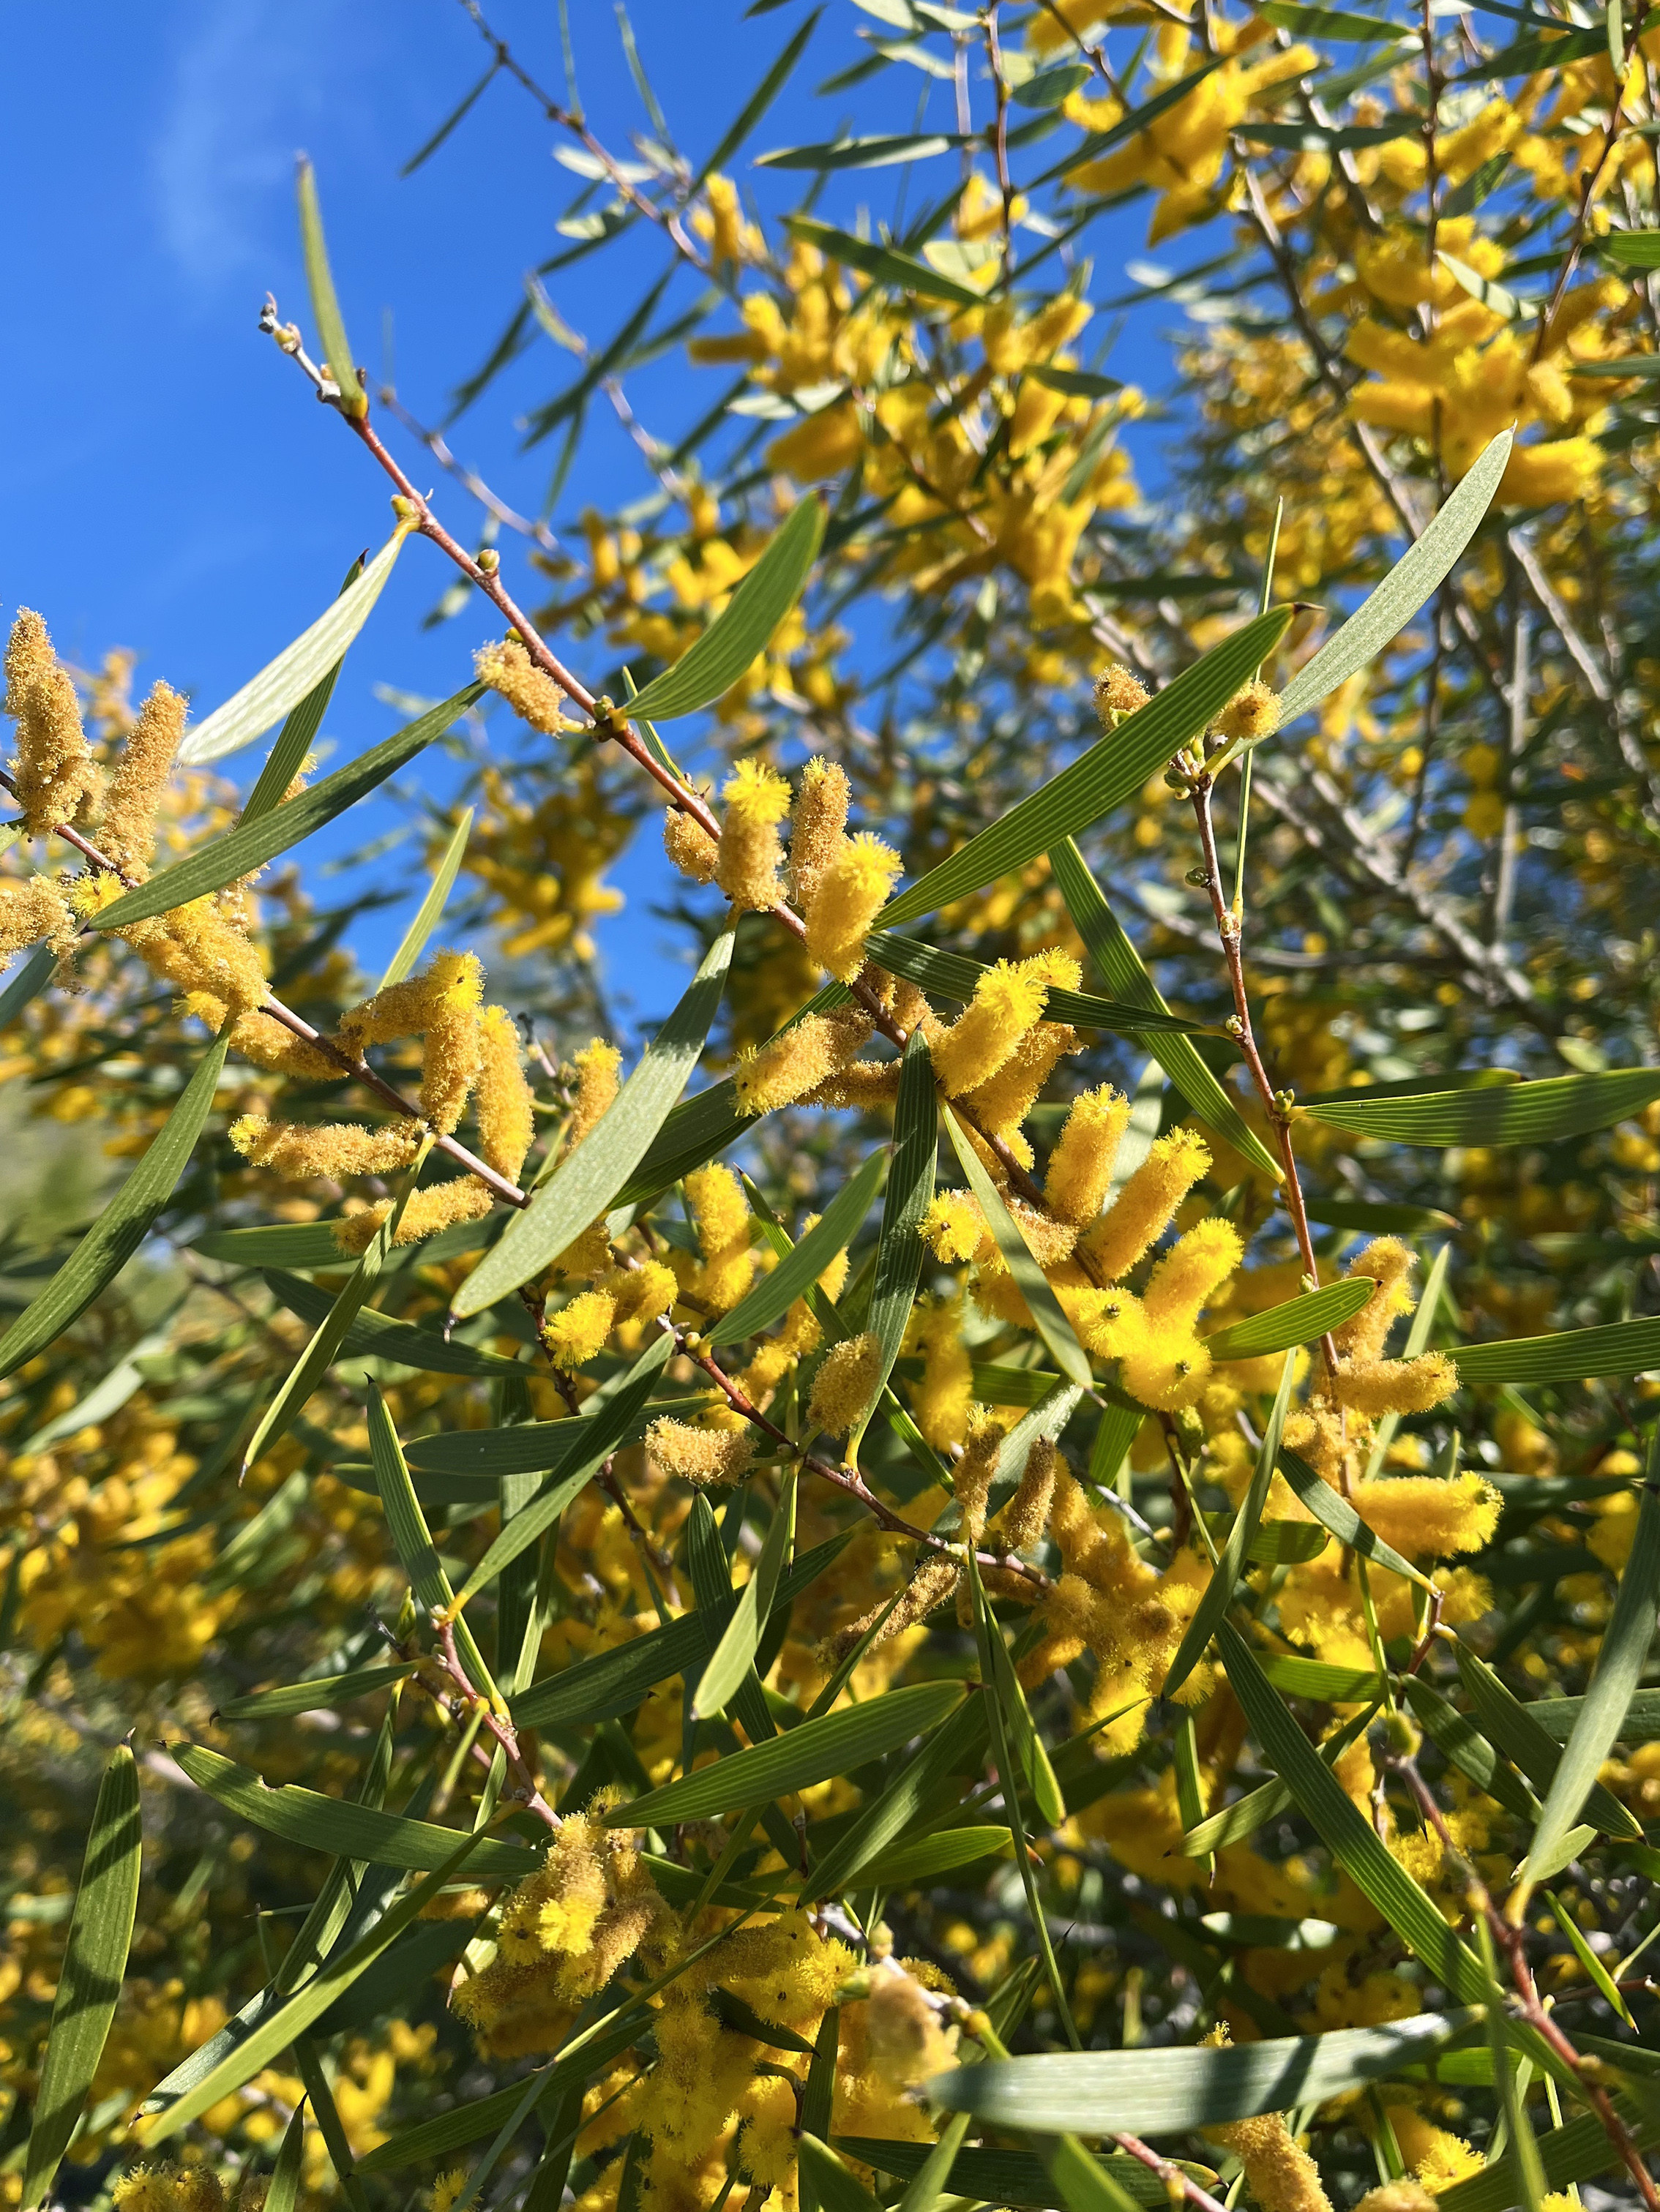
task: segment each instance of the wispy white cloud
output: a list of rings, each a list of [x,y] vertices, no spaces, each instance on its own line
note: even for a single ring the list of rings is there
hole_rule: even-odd
[[[350,78],[351,10],[333,0],[208,0],[180,10],[175,19],[171,80],[153,155],[152,181],[161,239],[189,289],[204,296],[268,264],[273,246],[288,239],[291,220],[290,184],[294,155]]]

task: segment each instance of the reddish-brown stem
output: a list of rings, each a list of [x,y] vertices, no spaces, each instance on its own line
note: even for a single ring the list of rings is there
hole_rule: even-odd
[[[1243,964],[1243,915],[1233,912],[1225,902],[1212,807],[1213,786],[1209,775],[1201,772],[1190,787],[1200,838],[1206,884],[1227,970],[1235,1012],[1235,1038],[1274,1138],[1282,1169],[1284,1197],[1310,1289],[1319,1287],[1319,1273],[1291,1137],[1289,1118],[1269,1078],[1255,1039]],[[1320,1340],[1328,1374],[1336,1371],[1336,1346],[1329,1333]]]
[[[1450,1861],[1463,1875],[1468,1907],[1484,1919],[1497,1952],[1504,1958],[1515,1993],[1518,2016],[1543,2039],[1575,2076],[1578,2091],[1595,2113],[1650,2212],[1660,2212],[1660,2193],[1609,2094],[1594,2076],[1600,2062],[1582,2056],[1541,1999],[1525,1948],[1526,1929],[1505,1916],[1452,1838],[1439,1807],[1412,1758],[1402,1756],[1389,1762],[1408,1784],[1426,1821],[1433,1828]]]
[[[268,996],[260,1009],[295,1036],[333,1060],[342,1072],[356,1079],[403,1118],[420,1121],[421,1109],[376,1072],[367,1060],[354,1054],[309,1024],[272,994]],[[527,1194],[449,1134],[435,1135],[435,1146],[480,1180],[502,1201],[521,1208],[529,1203]],[[121,869],[116,861],[68,823],[54,824],[52,834],[60,836],[100,872],[112,874],[131,889],[139,880]],[[0,769],[0,785],[15,795],[16,787],[10,775]],[[82,936],[98,934],[96,921],[82,925]]]
[[[519,1785],[515,1793],[527,1810],[554,1830],[561,1826],[559,1816],[542,1794],[538,1778],[523,1756],[515,1730],[505,1715],[496,1712],[487,1695],[472,1684],[461,1662],[457,1647],[453,1620],[445,1620],[438,1626],[439,1646],[445,1671],[469,1706],[481,1703],[484,1705],[483,1724],[501,1750]]]
[[[1112,2138],[1122,2150],[1144,2165],[1159,2178],[1174,2203],[1178,2197],[1195,2208],[1195,2212],[1225,2212],[1225,2208],[1199,2184],[1172,2162],[1162,2157],[1139,2136],[1120,2132]]]

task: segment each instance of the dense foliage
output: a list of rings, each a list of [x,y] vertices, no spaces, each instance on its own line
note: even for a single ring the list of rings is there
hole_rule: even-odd
[[[418,160],[453,160],[483,102],[533,100],[579,191],[441,432],[354,364],[309,169],[300,179],[309,318],[263,319],[337,466],[387,478],[393,533],[289,651],[205,718],[162,681],[134,705],[131,656],[66,668],[39,612],[16,613],[5,664],[16,811],[0,883],[9,1186],[0,1402],[6,2199],[186,2212],[317,2203],[779,2208],[1256,2203],[1263,2212],[1492,2212],[1656,2198],[1660,1686],[1647,1674],[1660,1591],[1654,633],[1659,31],[1552,0],[1399,21],[1277,0],[1242,14],[1200,0],[868,0],[775,29],[763,0],[746,33],[755,95],[684,155],[635,53],[642,127],[550,94],[473,8],[489,66]],[[420,817],[433,872],[385,974],[362,974],[303,845],[435,746],[461,763],[455,805]],[[337,671],[395,562],[441,564],[456,690],[324,775],[313,759]],[[643,1045],[611,1032],[593,930],[622,851],[660,828],[691,980]],[[570,366],[526,418],[544,501],[464,470],[447,441],[549,361]],[[1169,375],[1137,389],[1109,371],[1116,309],[1176,321]],[[642,476],[573,518],[565,486],[613,414]],[[831,136],[757,153],[812,50]],[[246,792],[219,769],[278,732]]]

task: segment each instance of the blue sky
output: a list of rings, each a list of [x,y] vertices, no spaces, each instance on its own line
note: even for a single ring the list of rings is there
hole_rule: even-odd
[[[86,0],[74,9],[9,8],[5,15],[10,64],[0,90],[0,165],[8,212],[12,338],[0,362],[9,451],[0,477],[0,608],[39,607],[64,654],[86,662],[117,644],[139,653],[141,684],[159,674],[193,694],[198,714],[215,707],[319,611],[352,555],[382,541],[390,520],[385,482],[254,326],[265,291],[309,327],[294,216],[293,156],[302,147],[316,161],[337,276],[357,354],[380,370],[389,331],[401,395],[430,421],[512,312],[527,266],[560,246],[553,225],[577,184],[550,157],[555,134],[518,88],[498,79],[441,152],[408,180],[397,173],[489,58],[459,0],[178,0],[159,10]],[[436,553],[411,546],[344,674],[325,730],[340,758],[384,735],[397,720],[374,686],[439,696],[453,689],[489,626],[469,612],[433,631],[419,624],[453,576]],[[643,56],[689,151],[700,153],[729,118],[802,14],[794,4],[745,24],[739,0],[639,0],[633,12]],[[513,417],[566,382],[571,359],[540,345],[453,434],[458,452],[520,507],[538,504],[552,454],[520,454]],[[658,1012],[680,972],[645,910],[661,872],[649,834],[619,875],[629,911],[601,935],[615,987],[636,1017]],[[646,119],[627,74],[610,0],[570,0],[582,96],[597,130],[619,148]],[[836,117],[806,89],[857,52],[848,0],[831,0],[799,81],[760,130],[759,146],[827,136]],[[617,262],[600,255],[554,282],[560,311],[593,338],[607,337],[661,264],[646,246],[618,291]],[[562,84],[552,0],[489,0],[490,20],[551,90]],[[640,465],[613,422],[599,417],[575,490],[603,503],[646,489]],[[671,430],[709,403],[713,381],[689,383],[682,359],[629,384],[647,420]],[[858,92],[862,126],[911,128],[919,78],[897,68]],[[392,439],[460,536],[477,529],[472,502]],[[358,811],[332,850],[356,850],[391,818]],[[367,957],[395,937],[408,901],[360,938]],[[842,191],[886,211],[891,173]],[[1134,252],[1146,216],[1139,210],[1122,242]],[[250,777],[264,750],[227,764]],[[307,848],[309,867],[331,850],[322,838]],[[404,860],[374,864],[398,882]]]

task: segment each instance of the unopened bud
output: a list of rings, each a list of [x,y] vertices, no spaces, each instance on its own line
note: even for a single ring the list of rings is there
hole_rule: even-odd
[[[1210,871],[1203,866],[1197,866],[1186,872],[1185,880],[1189,884],[1200,889],[1209,889],[1213,880]]]
[[[417,502],[405,495],[398,494],[393,495],[391,503],[393,513],[399,521],[411,523],[418,521],[420,518],[420,509]]]
[[[1243,1037],[1244,1031],[1244,1024],[1237,1014],[1228,1017],[1224,1025],[1226,1034],[1231,1037],[1237,1039]]]
[[[495,548],[487,547],[480,550],[477,557],[477,565],[480,572],[486,576],[495,576],[499,571],[501,563],[499,553]]]
[[[1414,1758],[1422,1741],[1421,1733],[1408,1715],[1397,1709],[1386,1716],[1383,1723],[1384,1741],[1389,1750],[1398,1757]]]

